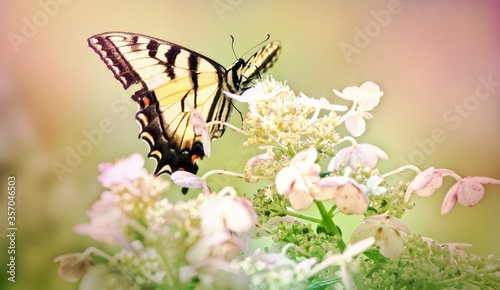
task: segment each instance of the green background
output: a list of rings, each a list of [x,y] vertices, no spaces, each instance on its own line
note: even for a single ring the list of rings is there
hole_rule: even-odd
[[[452,169],[462,176],[487,176],[500,179],[500,86],[493,87],[488,98],[480,99],[475,95],[481,77],[500,81],[500,4],[494,1],[355,1],[262,1],[237,0],[197,1],[65,1],[2,1],[0,6],[0,156],[2,189],[0,198],[0,289],[75,289],[77,285],[64,282],[58,278],[53,257],[100,244],[72,232],[73,225],[88,222],[85,213],[103,190],[97,181],[97,164],[123,158],[135,152],[147,155],[147,144],[137,139],[139,126],[134,121],[136,106],[93,51],[87,47],[86,40],[91,35],[108,31],[125,31],[146,34],[185,46],[228,66],[235,61],[229,35],[235,36],[234,50],[238,56],[265,39],[267,34],[283,43],[282,54],[270,73],[277,79],[284,81],[297,93],[302,92],[311,97],[324,97],[334,103],[348,104],[335,96],[332,91],[370,81],[378,83],[384,92],[380,105],[373,112],[374,118],[368,122],[366,133],[357,140],[374,144],[387,152],[391,159],[378,162],[382,172],[387,172],[410,161],[423,169],[432,166]],[[485,258],[490,252],[499,255],[500,186],[487,185],[485,199],[472,209],[459,205],[448,215],[440,216],[441,201],[451,184],[448,178],[444,188],[430,198],[414,198],[418,206],[403,218],[411,231],[444,242],[473,243],[472,251]],[[243,138],[229,129],[225,136],[212,144],[212,157],[201,163],[200,173],[217,168],[241,172],[246,161],[260,151],[241,147]],[[9,174],[17,175],[17,275],[15,284],[6,281],[5,265],[8,257],[6,247],[6,181]],[[101,120],[110,120],[114,130],[103,134],[103,140],[94,145],[78,165],[58,178],[52,167],[54,162],[65,163],[68,146],[74,150],[86,138],[83,132],[99,128]],[[231,178],[221,177],[208,180],[215,190],[232,183],[240,193],[252,193],[259,185],[248,186]],[[348,236],[361,217],[354,216],[338,223]],[[445,140],[429,143],[436,129],[441,131]],[[460,103],[465,109],[463,116],[452,112]],[[241,121],[237,113],[230,122],[239,126]],[[147,159],[147,167],[152,171],[155,161]],[[36,24],[34,31],[27,28],[27,22]],[[341,49],[349,46],[356,49],[347,53]],[[118,101],[123,111],[113,110]],[[245,111],[245,103],[237,107]]]

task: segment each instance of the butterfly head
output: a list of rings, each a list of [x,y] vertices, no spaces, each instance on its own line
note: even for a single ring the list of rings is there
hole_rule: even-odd
[[[242,59],[238,59],[234,64],[227,69],[227,81],[229,90],[233,93],[237,93],[241,92],[241,86],[243,75],[243,70],[246,66],[246,62]]]

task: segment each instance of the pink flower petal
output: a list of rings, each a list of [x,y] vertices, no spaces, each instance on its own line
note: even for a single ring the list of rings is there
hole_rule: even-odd
[[[460,188],[458,191],[458,200],[462,205],[466,206],[471,207],[475,205],[484,198],[484,188],[482,184],[488,184],[486,183],[496,184],[500,184],[500,180],[495,179],[486,177],[466,177],[462,179]]]
[[[352,151],[352,147],[353,146],[344,148],[337,152],[337,154],[333,157],[328,166],[328,171],[332,171],[337,170],[342,166],[346,165],[350,158]]]
[[[105,187],[109,187],[112,185],[119,184],[127,181],[134,180],[147,175],[147,171],[144,167],[144,159],[141,154],[135,153],[127,158],[119,160],[115,163],[102,163],[98,165],[98,169],[101,173],[97,178],[100,183]]]
[[[213,199],[208,201],[204,204],[200,210],[201,221],[200,222],[200,227],[204,236],[210,235],[214,233],[227,232],[228,230],[225,224],[224,213],[224,208],[220,201],[220,200]]]
[[[425,170],[418,174],[410,184],[408,189],[405,195],[405,203],[409,202],[410,195],[414,193],[419,196],[428,197],[441,188],[443,181],[443,174],[451,175],[455,173],[451,170],[443,169],[436,169],[432,167]]]
[[[338,208],[343,212],[348,215],[357,214],[362,214],[367,211],[369,200],[365,192],[361,188],[356,186],[352,182],[342,186],[333,188],[333,197]]]
[[[320,178],[319,174],[321,173],[321,166],[318,164],[313,164],[313,165],[309,167],[309,172],[307,172],[304,176],[308,178],[310,181],[315,182],[321,179]]]
[[[311,190],[311,194],[314,200],[321,201],[323,201],[333,199],[333,190],[330,189],[332,188],[326,187],[316,187]]]
[[[205,128],[206,123],[204,119],[198,114],[196,113],[192,115],[190,123],[194,126],[195,130],[195,133],[198,135],[202,135],[203,131],[206,131]],[[194,112],[196,112],[195,110]]]
[[[461,185],[458,191],[457,197],[459,202],[460,203],[465,206],[471,207],[475,205],[484,198],[484,188],[480,183],[470,182],[463,180]]]
[[[345,121],[346,128],[350,134],[354,137],[356,137],[361,136],[364,132],[366,128],[366,123],[362,116],[362,112],[355,111],[347,114]]]
[[[438,173],[434,173],[432,180],[424,187],[415,191],[415,194],[419,196],[425,197],[429,197],[430,196],[439,189],[441,188],[443,182],[443,178],[442,175]]]
[[[206,182],[198,176],[190,172],[179,170],[180,171],[176,171],[171,174],[171,178],[172,182],[179,186],[187,188],[202,188],[202,184]]]
[[[300,173],[297,169],[289,167],[286,167],[281,170],[278,173],[275,180],[277,192],[282,195],[291,192],[296,181],[296,180],[301,178]]]
[[[336,177],[329,177],[323,178],[316,183],[316,187],[314,189],[311,193],[315,200],[321,201],[328,200],[334,198],[334,194],[336,193],[336,189],[341,186],[348,184],[351,180],[350,178],[343,176],[338,176]]]
[[[363,118],[368,119],[368,120],[373,118],[373,116],[370,112],[366,111],[363,111],[362,116]]]
[[[95,240],[110,243],[116,243],[125,248],[131,248],[130,243],[121,231],[121,226],[125,221],[125,217],[121,209],[116,202],[116,196],[111,192],[103,192],[99,200],[94,203],[92,207],[87,213],[90,218],[90,223],[76,225],[73,229],[76,233],[89,236]]]
[[[366,239],[370,237],[374,237],[377,230],[379,228],[378,225],[374,225],[373,223],[364,222],[366,223],[361,224],[355,228],[351,235],[350,241],[352,243]]]
[[[334,177],[327,177],[323,178],[315,184],[319,187],[324,187],[322,188],[329,187],[336,187],[345,185],[350,182],[350,178],[345,176],[338,176]]]
[[[191,118],[190,123],[194,126],[195,132],[197,135],[201,135],[202,137],[202,141],[204,154],[206,157],[210,157],[211,153],[211,142],[210,135],[208,131],[206,121],[199,113],[196,109],[191,106],[192,105],[187,104],[188,108],[189,107],[193,114]]]
[[[207,259],[211,254],[214,248],[227,242],[230,242],[238,240],[232,237],[230,233],[226,232],[219,232],[203,237],[193,246],[189,250],[186,254],[186,259],[191,263],[196,265],[201,263]],[[227,246],[225,250],[228,250]]]
[[[297,168],[304,172],[308,172],[310,167],[315,163],[317,156],[317,150],[314,148],[307,148],[297,153],[291,160],[291,164],[295,166]]]
[[[402,239],[400,238],[401,236],[397,230],[393,229],[388,229],[375,235],[375,239],[377,240],[376,245],[379,246],[379,250],[382,255],[388,258],[392,258],[398,256],[403,252],[404,248],[404,244]],[[380,237],[377,236],[380,235]]]
[[[387,154],[382,150],[376,146],[369,144],[358,144],[353,151],[350,160],[350,164],[353,166],[357,166],[359,163],[362,166],[373,168],[375,167],[379,158],[384,159],[388,159]]]
[[[251,202],[244,198],[237,197],[226,205],[224,209],[225,217],[227,226],[231,231],[238,232],[245,232],[249,230],[256,224],[257,220],[257,215],[253,207]]]
[[[456,203],[458,198],[457,196],[459,188],[460,183],[455,183],[449,190],[444,198],[441,210],[441,214],[444,215],[449,213],[454,207]]]
[[[357,227],[353,232],[351,236],[351,242],[355,242],[371,236],[376,239],[375,245],[379,247],[381,254],[388,258],[398,256],[404,249],[403,238],[400,232],[409,233],[409,230],[402,221],[392,216],[385,214],[373,216],[364,218],[365,223]]]
[[[261,161],[274,160],[275,155],[272,151],[273,146],[262,146],[259,148],[266,149],[267,149],[267,152],[256,156],[247,161],[247,162],[245,165],[245,167],[253,167]]]
[[[418,174],[410,184],[410,185],[413,190],[417,190],[422,188],[425,186],[433,179],[434,175],[434,167],[431,167],[427,169]]]
[[[486,177],[474,176],[464,177],[463,180],[465,182],[472,182],[484,184],[500,184],[500,180],[495,179]]]
[[[292,207],[296,210],[303,210],[308,208],[312,205],[313,201],[313,198],[309,192],[295,190],[289,193],[289,199]]]
[[[211,153],[211,142],[210,135],[208,132],[208,130],[203,130],[202,133],[202,137],[203,149],[204,153],[207,158],[210,157]]]

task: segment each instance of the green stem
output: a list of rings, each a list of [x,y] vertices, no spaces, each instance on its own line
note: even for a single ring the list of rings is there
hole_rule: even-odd
[[[160,244],[156,243],[155,244],[155,248],[160,258],[159,261],[160,265],[165,269],[166,274],[170,283],[169,282],[170,285],[168,286],[172,286],[176,289],[180,289],[180,282],[178,278],[178,276],[174,275],[174,274],[168,262],[168,258],[167,257],[164,253]]]
[[[287,147],[288,149],[288,154],[293,157],[294,155],[295,157],[296,152],[293,146],[289,143]]]
[[[322,218],[321,226],[322,225],[323,226],[330,232],[334,235],[340,234],[336,226],[333,221],[333,220],[328,213],[324,205],[321,201],[315,201],[315,205],[316,204]],[[342,253],[346,247],[346,246],[342,238],[341,238],[338,243],[339,248]]]
[[[327,215],[331,218],[333,217],[333,213],[337,208],[336,204],[335,203],[329,211],[328,211]]]
[[[324,223],[323,222],[322,219],[320,219],[310,216],[287,210],[279,209],[277,209],[271,210],[279,215],[286,215],[296,217],[301,219],[306,220],[320,224]]]
[[[275,146],[279,148],[281,148],[279,149],[283,152],[287,152],[288,151],[288,147],[285,146],[278,142],[278,141],[275,140],[268,145],[271,145]]]
[[[156,241],[157,238],[154,233],[150,232],[149,230],[136,220],[135,219],[131,219],[129,222],[129,225],[136,231],[142,235],[145,239],[145,241],[157,242]]]

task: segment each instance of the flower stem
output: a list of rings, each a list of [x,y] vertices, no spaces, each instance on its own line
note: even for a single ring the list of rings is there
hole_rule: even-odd
[[[163,250],[161,245],[159,243],[155,243],[155,249],[158,254],[160,258],[159,261],[160,264],[165,270],[169,284],[169,286],[173,286],[174,288],[179,289],[180,285],[180,280],[179,282],[178,276],[174,275],[174,274],[168,262],[168,259],[165,254]]]
[[[415,166],[411,165],[406,165],[392,171],[385,174],[381,175],[381,178],[385,179],[386,178],[395,174],[399,174],[408,169],[408,170],[412,170],[416,172],[417,174],[421,172],[419,168]]]
[[[321,201],[314,201],[319,211],[322,218],[321,226],[322,225],[323,226],[330,232],[334,235],[340,235],[340,233],[337,228],[337,227],[330,216],[324,205]],[[345,243],[344,243],[343,239],[339,239],[338,244],[340,251],[343,252],[346,247]]]
[[[334,212],[337,208],[336,204],[335,203],[329,211],[328,211],[327,215],[331,218],[333,218],[333,214]]]
[[[271,145],[273,145],[277,147],[283,152],[287,152],[288,150],[288,148],[279,142],[275,140],[276,141],[273,141]]]
[[[91,254],[93,254],[104,258],[110,261],[114,260],[114,258],[101,250],[94,247],[88,247],[82,254],[82,260],[83,258],[83,257],[87,257]]]
[[[216,124],[220,124],[226,126],[230,128],[234,131],[245,134],[244,133],[244,131],[234,126],[229,123],[221,121],[212,121],[206,124],[206,126],[207,128],[211,128],[209,127]]]
[[[296,217],[301,219],[306,220],[320,224],[324,223],[323,222],[322,219],[320,219],[310,216],[287,210],[280,209],[278,210],[272,210],[279,215],[283,215],[284,214],[290,216]]]
[[[205,180],[209,177],[208,176],[215,174],[224,175],[236,176],[234,177],[244,178],[244,174],[238,173],[233,172],[225,170],[221,170],[215,169],[217,170],[212,170],[204,174],[201,178],[201,179]]]

